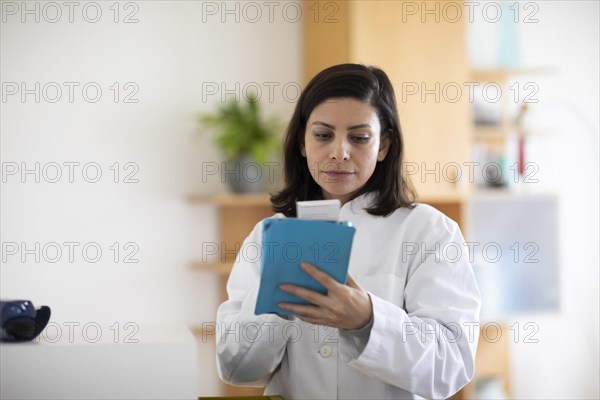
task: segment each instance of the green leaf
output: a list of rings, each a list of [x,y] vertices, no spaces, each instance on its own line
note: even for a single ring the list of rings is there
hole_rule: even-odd
[[[215,143],[228,158],[235,158],[245,154],[251,154],[257,162],[265,162],[269,152],[280,148],[281,144],[280,132],[282,131],[282,124],[277,117],[264,118],[261,116],[260,105],[255,94],[249,94],[247,101],[238,102],[230,101],[217,107],[216,112],[199,115],[198,119],[200,126],[210,132],[216,133]]]

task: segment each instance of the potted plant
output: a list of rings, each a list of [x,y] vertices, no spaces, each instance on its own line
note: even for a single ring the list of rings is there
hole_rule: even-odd
[[[263,189],[264,165],[270,153],[280,147],[281,140],[278,135],[281,125],[279,119],[274,117],[266,118],[261,115],[259,101],[255,95],[250,95],[243,101],[232,101],[221,104],[215,112],[200,114],[199,119],[201,126],[216,132],[215,143],[223,152],[226,157],[226,169],[225,178],[234,192],[239,193],[257,192]]]

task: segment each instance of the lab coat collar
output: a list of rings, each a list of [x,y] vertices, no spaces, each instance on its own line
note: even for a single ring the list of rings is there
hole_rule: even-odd
[[[346,203],[342,206],[341,211],[346,211],[355,214],[364,213],[365,208],[368,208],[374,204],[377,198],[377,192],[369,192],[365,193]]]

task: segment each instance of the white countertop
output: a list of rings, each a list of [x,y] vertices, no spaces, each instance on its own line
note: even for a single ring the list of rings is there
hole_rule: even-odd
[[[198,364],[195,338],[185,325],[145,324],[127,323],[113,324],[85,323],[77,324],[51,322],[43,333],[33,342],[0,344],[0,366],[1,376],[0,397],[4,399],[196,399],[199,393],[198,382]]]

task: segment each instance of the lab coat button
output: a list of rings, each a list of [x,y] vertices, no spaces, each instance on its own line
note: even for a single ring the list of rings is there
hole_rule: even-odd
[[[327,345],[324,345],[320,348],[319,353],[323,358],[327,358],[331,355],[332,351],[332,350],[331,346]]]

